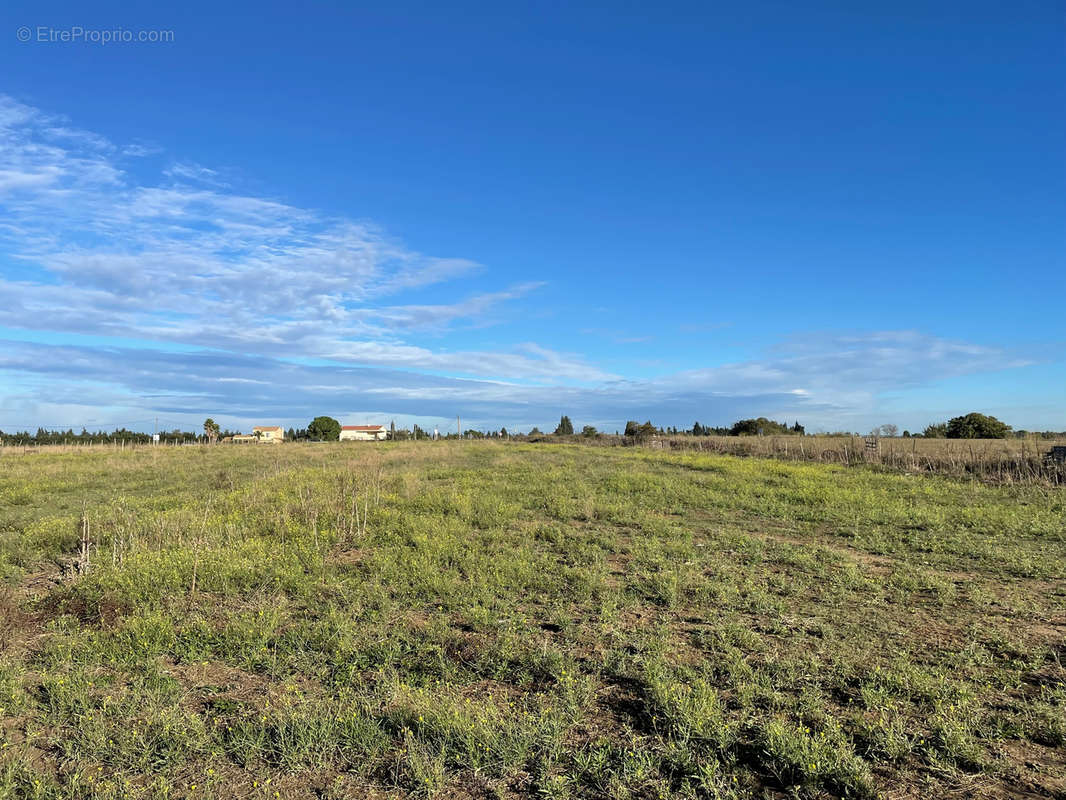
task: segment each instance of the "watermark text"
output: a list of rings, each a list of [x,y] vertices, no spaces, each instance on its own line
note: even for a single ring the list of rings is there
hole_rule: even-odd
[[[137,30],[122,28],[94,28],[79,26],[58,27],[48,26],[21,26],[16,29],[16,38],[19,42],[28,43],[96,44],[171,43],[175,40],[174,30]]]

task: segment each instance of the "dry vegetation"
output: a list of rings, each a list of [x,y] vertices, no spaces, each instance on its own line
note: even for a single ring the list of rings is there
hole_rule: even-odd
[[[668,449],[842,464],[849,466],[873,466],[884,469],[944,475],[960,478],[972,478],[1000,484],[1025,484],[1066,485],[1066,463],[1053,463],[1048,456],[1053,446],[1066,446],[1066,440],[1023,438],[970,440],[964,439],[878,438],[875,449],[868,448],[866,437],[816,435],[812,436],[712,436],[708,437],[664,436],[655,442]]]
[[[0,798],[631,797],[1062,797],[1066,787],[1066,495],[1061,487],[1001,485],[825,464],[643,449],[444,442],[354,446],[217,447],[6,454],[0,469]]]

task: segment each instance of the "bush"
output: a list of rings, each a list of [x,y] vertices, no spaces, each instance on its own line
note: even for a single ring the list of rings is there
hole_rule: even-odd
[[[951,419],[946,426],[946,438],[963,439],[979,439],[1006,438],[1011,431],[1011,427],[993,417],[974,412]]]
[[[803,429],[797,421],[795,428],[790,429],[788,425],[771,420],[764,417],[760,417],[756,419],[748,419],[737,421],[728,432],[733,436],[746,435],[788,435],[794,433],[802,433]]]

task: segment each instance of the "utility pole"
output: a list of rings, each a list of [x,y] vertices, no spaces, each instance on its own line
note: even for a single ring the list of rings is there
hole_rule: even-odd
[[[460,418],[457,414],[457,426],[458,436],[461,440],[462,436],[462,430],[460,420]]]

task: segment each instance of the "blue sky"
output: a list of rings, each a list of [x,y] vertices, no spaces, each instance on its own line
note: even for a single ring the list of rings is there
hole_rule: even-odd
[[[1066,428],[1066,164],[1065,18],[1060,4],[709,4],[380,4],[298,10],[281,3],[159,5],[14,2],[0,10],[0,381],[0,429],[165,423],[196,428],[207,414],[234,428],[261,422],[301,425],[320,413],[348,421],[449,422],[457,413],[477,427],[552,426],[561,414],[611,430],[633,417],[663,425],[722,424],[757,414],[802,421],[811,430],[864,430],[886,421],[911,429],[973,409],[992,413],[1019,428]],[[169,42],[46,41],[78,27],[85,31],[172,31]]]

